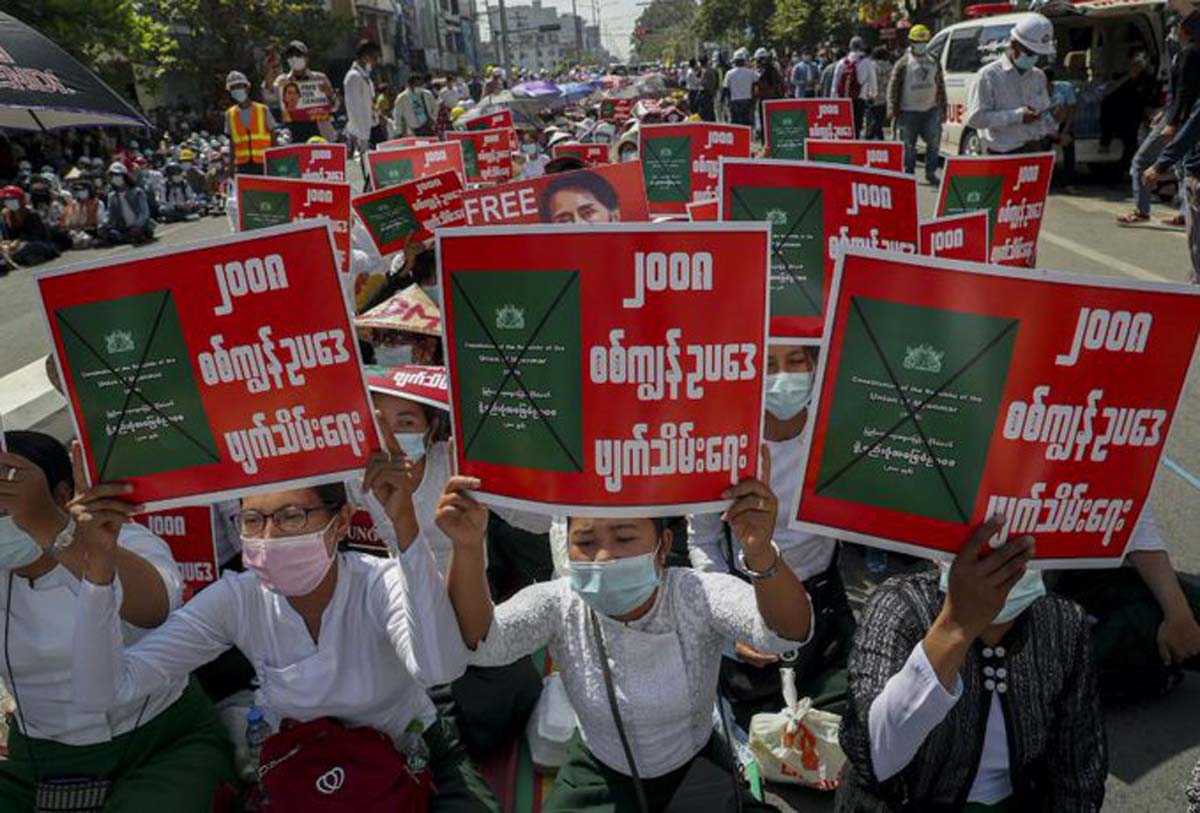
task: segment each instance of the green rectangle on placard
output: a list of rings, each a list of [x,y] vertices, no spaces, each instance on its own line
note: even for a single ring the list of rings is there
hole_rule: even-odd
[[[118,480],[220,462],[219,456],[192,366],[172,292],[164,290],[61,309],[53,313],[61,333],[67,363],[82,412],[84,427],[97,465],[99,480]]]
[[[647,197],[650,202],[663,203],[688,203],[692,201],[692,138],[688,136],[661,136],[647,139],[643,152],[643,170]]]
[[[257,190],[245,189],[239,202],[242,230],[251,230],[289,223],[291,219],[291,194],[285,191]]]
[[[302,177],[300,158],[298,155],[288,155],[290,156],[269,157],[266,162],[266,175],[275,177],[298,178]]]
[[[466,459],[544,471],[581,471],[583,462],[582,367],[582,328],[581,287],[578,271],[476,271],[451,273],[457,372],[462,419],[460,441]],[[504,359],[515,365],[518,377],[510,375]]]
[[[807,111],[792,109],[770,110],[769,117],[770,147],[772,159],[803,160],[805,156],[805,144],[809,128]]]
[[[770,310],[772,317],[805,316],[820,315],[823,311],[826,251],[824,236],[823,190],[788,187],[760,187],[738,186],[730,190],[729,220],[771,223],[772,234],[771,239]]]
[[[398,193],[359,205],[360,213],[369,230],[380,245],[388,245],[403,240],[420,229],[420,222],[407,201]]]
[[[972,516],[1000,409],[1020,322],[1011,319],[856,297],[846,317],[845,333],[816,492],[821,496],[963,524]],[[893,381],[893,376],[913,409],[930,398],[928,404],[917,413],[919,426],[909,419],[892,428],[908,416]],[[931,457],[920,434],[924,435],[934,453]]]
[[[479,178],[480,174],[478,156],[475,141],[468,139],[460,140],[463,154],[464,168],[467,178]]]
[[[809,160],[846,165],[852,164],[852,156],[848,154],[820,154],[811,156]]]
[[[948,179],[946,206],[943,216],[983,210],[988,212],[989,222],[989,235],[993,234],[1002,200],[1005,178],[1003,174],[974,176],[955,176]]]
[[[382,188],[407,182],[415,178],[414,162],[410,159],[397,159],[393,160],[381,161],[374,164],[374,183],[376,188]]]

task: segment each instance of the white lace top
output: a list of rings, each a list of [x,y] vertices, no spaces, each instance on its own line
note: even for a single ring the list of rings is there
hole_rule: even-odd
[[[764,651],[785,652],[799,645],[772,633],[759,614],[753,588],[736,577],[669,567],[650,612],[628,625],[600,614],[600,624],[608,650],[620,712],[640,775],[655,778],[683,766],[705,746],[713,731],[713,714],[721,655],[729,641],[745,641]],[[595,756],[614,770],[630,774],[607,698],[601,666],[585,603],[572,590],[568,579],[562,578],[529,586],[496,608],[493,623],[486,638],[469,657],[469,663],[480,666],[507,665],[547,644],[579,720],[584,741]]]

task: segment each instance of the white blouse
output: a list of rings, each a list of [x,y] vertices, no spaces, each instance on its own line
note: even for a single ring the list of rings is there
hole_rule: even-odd
[[[301,616],[285,598],[264,588],[253,573],[227,573],[135,645],[125,648],[118,633],[114,590],[85,582],[76,614],[74,687],[80,706],[103,709],[113,702],[127,703],[215,658],[233,644],[254,664],[260,684],[256,701],[273,727],[286,717],[302,721],[330,715],[352,725],[368,725],[399,739],[412,719],[433,723],[436,713],[425,688],[449,682],[464,672],[466,652],[449,599],[428,546],[418,539],[397,560],[354,553],[338,553],[337,581],[332,599],[323,614],[318,641],[314,643]]]
[[[747,641],[760,650],[782,653],[802,645],[778,636],[769,629],[759,613],[753,588],[735,577],[669,567],[649,613],[628,625],[603,615],[598,615],[609,657],[621,716],[641,776],[659,777],[688,763],[708,742],[713,732],[713,714],[721,655],[728,641]],[[484,667],[508,664],[547,645],[580,723],[583,738],[591,752],[611,769],[630,774],[608,701],[598,651],[589,620],[588,607],[571,588],[568,578],[531,585],[497,608],[486,638],[469,657],[470,663]]]
[[[7,664],[0,658],[0,674],[9,690],[18,696],[20,728],[30,736],[76,746],[103,743],[132,730],[141,716],[140,725],[150,721],[180,697],[186,685],[186,676],[158,684],[155,690],[127,702],[101,704],[88,711],[73,705],[74,624],[81,583],[68,569],[60,565],[32,582],[14,573],[7,574],[12,584],[10,604],[7,580],[0,584],[0,612],[4,617],[0,641],[16,675],[9,673]],[[123,525],[118,537],[119,546],[141,557],[154,567],[166,587],[170,609],[180,606],[183,582],[167,544],[141,525],[130,523]],[[118,621],[117,613],[123,599],[118,578],[110,591],[113,603],[113,635],[128,646],[147,635],[149,631]]]

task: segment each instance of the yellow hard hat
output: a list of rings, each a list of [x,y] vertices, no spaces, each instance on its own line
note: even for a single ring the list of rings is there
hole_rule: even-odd
[[[324,144],[329,142],[323,137],[318,135],[314,135],[308,139],[305,143],[308,144]]]
[[[928,27],[922,24],[917,24],[910,29],[909,36],[909,41],[916,43],[926,43],[930,41],[931,37],[931,33]]]
[[[450,115],[451,120],[455,121],[465,113],[465,108],[460,106],[456,106],[451,110]]]
[[[185,148],[180,151],[179,158],[182,161],[194,161],[196,157],[195,152],[189,148]]]

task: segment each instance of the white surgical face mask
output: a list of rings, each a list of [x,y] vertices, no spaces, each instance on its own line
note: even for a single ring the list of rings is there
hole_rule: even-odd
[[[288,63],[290,68],[295,71],[302,71],[306,66],[306,59],[303,57],[296,56],[288,58]]]
[[[234,101],[240,103],[247,99],[248,95],[246,90],[242,88],[235,88],[230,91],[230,94]]]
[[[789,420],[795,417],[808,405],[812,394],[813,376],[812,372],[784,372],[766,375],[765,409],[780,420]]]
[[[1038,59],[1037,55],[1031,54],[1022,54],[1013,60],[1016,67],[1022,72],[1027,71],[1036,66]]]
[[[13,199],[9,199],[4,201],[4,207],[11,211],[15,211],[19,209],[21,205],[20,201]]]
[[[402,451],[411,462],[418,463],[425,455],[427,450],[425,432],[402,432],[393,434],[394,438]]]
[[[35,562],[42,554],[42,549],[30,536],[17,526],[15,520],[9,515],[0,516],[0,571],[19,569]]]
[[[125,178],[119,175],[111,176],[110,181],[111,186],[115,188],[122,188],[125,184]]]
[[[1004,605],[993,620],[993,624],[1002,624],[1014,620],[1038,599],[1047,593],[1041,570],[1027,569],[1009,592]],[[941,592],[947,593],[949,585],[950,563],[939,562],[940,578],[939,585]]]

